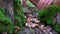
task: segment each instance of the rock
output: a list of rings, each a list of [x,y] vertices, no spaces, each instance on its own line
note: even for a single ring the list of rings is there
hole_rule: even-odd
[[[38,27],[42,30],[46,28],[44,27],[46,26],[42,25]]]
[[[57,13],[57,21],[60,25],[60,13]]]
[[[35,34],[39,34],[40,32],[39,28],[35,28],[34,30]]]
[[[59,34],[57,32],[53,31],[51,32],[54,34]]]
[[[32,30],[29,29],[31,28],[24,28],[21,32],[20,30],[19,34],[57,34],[57,32],[55,32],[55,31],[51,29],[53,31],[50,31],[50,29],[46,27],[47,28],[42,30],[38,28],[32,28]]]
[[[33,11],[33,15],[32,13],[33,17],[37,17],[38,16],[36,12],[35,14]]]
[[[19,34],[36,34],[33,32],[31,32],[29,28],[25,28],[25,29],[19,32]]]

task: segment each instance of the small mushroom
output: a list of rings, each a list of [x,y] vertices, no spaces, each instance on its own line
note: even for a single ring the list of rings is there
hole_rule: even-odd
[[[14,26],[16,27],[14,28],[19,30],[21,28],[18,26]]]
[[[32,23],[31,27],[33,28],[40,25],[33,23]]]
[[[20,27],[19,26],[15,26],[15,34],[19,29],[20,31]]]
[[[40,25],[33,23],[26,23],[25,25],[29,27],[31,27],[33,28]]]
[[[25,26],[30,27],[31,27],[30,24],[31,23],[26,23]]]

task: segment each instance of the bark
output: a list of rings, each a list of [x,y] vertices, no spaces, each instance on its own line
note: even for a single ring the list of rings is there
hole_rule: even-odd
[[[10,19],[11,17],[11,19],[14,24],[14,17],[13,6],[13,0],[5,0],[6,2],[5,7],[5,11],[7,15],[7,17],[8,15]]]
[[[14,23],[14,17],[13,6],[13,0],[0,0],[0,7],[4,9],[7,16],[11,19],[12,23]],[[3,32],[2,34],[7,34],[7,32]]]
[[[5,11],[6,15],[10,18],[13,23],[14,23],[14,17],[13,6],[13,0],[0,0],[0,7],[4,7],[3,8]]]

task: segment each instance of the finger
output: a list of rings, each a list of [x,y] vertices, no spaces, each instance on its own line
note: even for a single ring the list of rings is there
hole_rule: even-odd
[[[42,1],[43,0],[39,0],[38,4],[37,5],[38,10],[39,9],[40,5]]]
[[[42,1],[43,0],[39,0],[38,4],[36,5],[40,5],[40,4]]]
[[[37,4],[41,6],[45,1],[46,0],[42,0]]]
[[[41,5],[41,9],[46,8],[44,7],[48,4],[49,0],[46,0],[42,6]]]
[[[46,0],[42,0],[41,5],[40,3],[40,8],[44,5]]]
[[[54,1],[52,0],[50,0],[46,6],[47,7]]]
[[[40,0],[38,4],[38,8],[41,9],[41,6],[44,4],[45,0]]]

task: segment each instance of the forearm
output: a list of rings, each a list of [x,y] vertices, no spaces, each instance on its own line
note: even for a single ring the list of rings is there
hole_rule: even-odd
[[[47,8],[52,2],[54,4],[60,6],[60,0],[28,0],[31,2],[39,9]],[[27,0],[22,0],[24,1],[21,3],[25,4],[23,2]]]
[[[30,0],[30,2],[32,2],[38,9],[42,9],[49,6],[51,4],[53,0]]]

